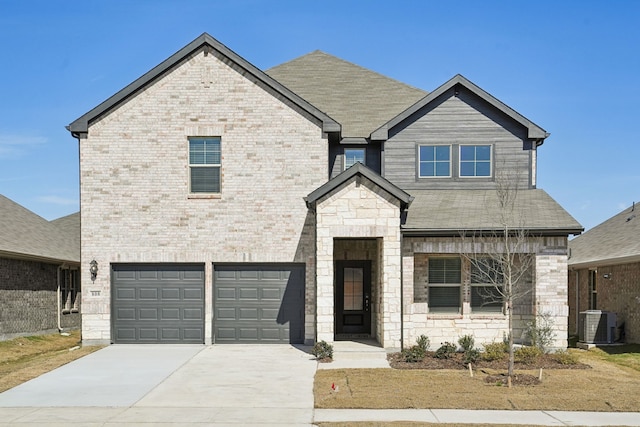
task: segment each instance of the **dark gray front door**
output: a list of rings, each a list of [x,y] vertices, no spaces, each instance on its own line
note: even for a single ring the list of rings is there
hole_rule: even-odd
[[[214,265],[214,343],[304,343],[305,269],[304,265],[266,264],[239,264],[235,265]]]
[[[336,286],[335,299],[336,321],[336,334],[353,334],[357,335],[362,334],[366,335],[371,333],[371,328],[370,300],[371,296],[371,261],[336,261]]]
[[[114,343],[204,343],[204,265],[155,264],[151,265],[127,264],[127,265],[112,265],[112,339]]]

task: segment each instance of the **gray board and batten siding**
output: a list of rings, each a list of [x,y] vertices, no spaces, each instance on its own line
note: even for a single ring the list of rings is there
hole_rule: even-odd
[[[536,146],[527,139],[527,129],[487,103],[480,97],[460,85],[446,91],[436,99],[417,111],[390,130],[388,139],[384,144],[384,177],[406,191],[418,189],[493,189],[496,170],[507,170],[510,176],[517,176],[519,189],[532,188],[532,152]],[[492,176],[488,178],[462,178],[457,176],[457,166],[459,145],[492,145]],[[451,145],[451,178],[418,178],[418,149],[419,145]]]
[[[303,264],[249,264],[219,265],[215,264],[214,269],[214,343],[257,343],[302,344],[304,340],[305,269]]]

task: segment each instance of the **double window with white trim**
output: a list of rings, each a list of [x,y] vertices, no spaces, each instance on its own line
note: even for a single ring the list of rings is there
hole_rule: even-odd
[[[462,178],[475,177],[492,177],[493,150],[491,145],[460,145],[456,146],[448,145],[420,145],[418,148],[418,178],[448,178],[453,176],[457,176]],[[456,153],[457,159],[454,159],[452,153]]]

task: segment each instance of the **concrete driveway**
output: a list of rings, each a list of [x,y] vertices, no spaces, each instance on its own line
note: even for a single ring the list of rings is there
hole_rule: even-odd
[[[243,424],[248,425],[311,425],[313,416],[313,379],[318,363],[304,349],[286,345],[220,345],[216,346],[170,345],[113,345],[0,394],[0,425],[57,425],[79,424],[88,425],[113,425],[147,423],[158,423],[180,425],[195,423],[211,425]]]

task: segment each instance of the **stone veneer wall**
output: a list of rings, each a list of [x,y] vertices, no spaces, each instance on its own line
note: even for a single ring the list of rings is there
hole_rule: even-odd
[[[377,326],[377,339],[384,348],[400,348],[400,307],[401,296],[400,285],[401,278],[400,261],[400,202],[364,178],[354,178],[318,201],[316,205],[317,291],[317,341],[333,342],[335,329],[334,312],[334,246],[339,238],[378,238],[379,272],[379,280],[380,286],[378,299],[380,303],[375,321]]]
[[[80,140],[81,218],[83,240],[81,265],[87,266],[93,258],[99,263],[99,271],[95,282],[90,281],[87,268],[83,268],[83,339],[87,342],[110,342],[111,296],[110,266],[114,263],[202,263],[205,267],[205,342],[210,344],[212,336],[213,263],[305,263],[306,270],[305,341],[312,342],[315,338],[315,217],[308,211],[303,198],[327,181],[328,144],[318,123],[313,122],[231,67],[214,52],[205,55],[201,50],[90,126],[87,138]],[[221,136],[221,193],[217,195],[190,195],[188,138],[193,136]]]
[[[460,314],[429,313],[427,298],[428,257],[436,255],[459,255],[464,251],[471,253],[461,238],[420,238],[406,237],[403,241],[403,309],[404,319],[403,346],[410,346],[415,344],[417,337],[423,334],[428,336],[435,347],[446,341],[457,343],[458,338],[467,334],[473,335],[477,345],[501,340],[508,335],[508,316],[498,313],[472,313],[470,305],[470,288],[469,278],[463,274],[462,293],[462,309]],[[525,323],[533,318],[536,313],[550,313],[556,329],[556,339],[552,347],[559,348],[567,348],[567,318],[568,314],[566,277],[567,273],[566,255],[567,239],[563,237],[532,238],[523,251],[536,254],[535,269],[536,285],[531,294],[522,299],[514,308],[514,338],[519,342],[523,337]]]
[[[617,326],[620,327],[624,322],[625,336],[625,341],[629,343],[640,343],[640,262],[598,266],[596,272],[596,284],[597,294],[596,309],[617,313]],[[570,270],[568,279],[570,292],[568,297],[570,310],[569,323],[569,332],[578,336],[577,321],[578,313],[589,310],[589,268],[583,268],[578,270]],[[576,286],[579,291],[579,301],[576,303]],[[619,339],[620,330],[615,330],[616,335],[615,339]],[[608,274],[610,278],[605,280],[604,274]],[[576,285],[576,276],[579,281]]]
[[[58,331],[58,312],[57,295],[58,265],[41,262],[4,258],[0,258],[0,340],[10,339],[17,336],[31,335]],[[66,329],[76,329],[80,327],[80,314],[76,313],[60,314],[61,328]]]

